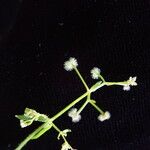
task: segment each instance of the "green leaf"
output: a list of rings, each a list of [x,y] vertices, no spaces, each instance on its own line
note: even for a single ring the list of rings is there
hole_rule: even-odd
[[[95,84],[90,88],[91,92],[92,92],[96,91],[99,87],[101,85],[102,81],[100,81]]]
[[[25,108],[25,109],[24,113],[27,114],[31,112],[31,111],[35,111],[34,110],[29,108]]]
[[[48,118],[47,116],[42,114],[42,115],[39,116],[37,121],[42,122],[46,122]]]
[[[49,126],[42,129],[30,139],[34,140],[37,139],[50,129],[52,126],[52,124],[49,125]]]
[[[33,119],[29,117],[24,115],[16,115],[14,116],[20,120],[24,120],[25,121]]]

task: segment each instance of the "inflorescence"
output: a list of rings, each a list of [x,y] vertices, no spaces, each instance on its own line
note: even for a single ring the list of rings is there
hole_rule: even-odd
[[[98,118],[98,120],[102,122],[110,119],[111,115],[109,111],[104,111],[96,104],[96,100],[91,99],[91,93],[92,93],[104,86],[111,86],[116,85],[123,86],[123,90],[128,91],[130,90],[131,86],[137,86],[137,85],[136,81],[137,77],[129,77],[128,81],[114,82],[107,82],[101,74],[101,70],[99,68],[95,67],[90,71],[91,73],[91,77],[98,80],[94,85],[89,88],[86,82],[85,81],[77,68],[78,67],[78,63],[76,59],[70,56],[69,60],[64,63],[64,68],[66,71],[70,71],[74,70],[77,74],[84,86],[86,90],[86,92],[84,93],[76,99],[74,100],[63,109],[57,113],[57,114],[50,118],[47,116],[43,114],[41,114],[32,109],[26,108],[23,115],[16,115],[16,116],[20,121],[20,125],[22,128],[26,127],[30,125],[35,121],[38,121],[43,123],[42,125],[33,132],[24,140],[20,143],[16,149],[17,150],[21,150],[30,140],[34,140],[37,139],[47,131],[53,128],[58,132],[58,138],[57,136],[58,141],[61,137],[64,141],[62,145],[61,150],[74,150],[67,140],[66,138],[69,131],[70,132],[72,131],[69,129],[60,130],[56,125],[54,122],[57,119],[66,112],[68,111],[68,115],[72,120],[72,122],[76,123],[80,121],[81,119],[81,113],[89,103],[99,114],[97,118]],[[77,103],[84,99],[85,97],[86,99],[82,106],[78,109],[74,107]]]

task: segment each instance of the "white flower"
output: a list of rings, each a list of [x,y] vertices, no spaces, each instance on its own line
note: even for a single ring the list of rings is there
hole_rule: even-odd
[[[71,146],[66,142],[65,141],[62,145],[62,146],[61,150],[72,150]]]
[[[72,118],[72,122],[77,123],[75,122],[79,122],[81,119],[81,115],[79,114],[78,113],[76,108],[72,108],[68,113],[68,116]]]
[[[77,67],[78,65],[77,60],[75,58],[71,57],[70,56],[69,60],[64,63],[64,68],[66,71],[70,71],[74,69],[74,67]]]
[[[137,77],[129,77],[129,80],[128,81],[131,86],[137,86],[137,85],[136,81]]]
[[[91,70],[91,77],[94,79],[98,79],[99,78],[100,70],[99,68],[95,67]]]
[[[130,90],[130,86],[128,85],[124,85],[123,88],[124,91],[129,91]]]
[[[100,114],[98,117],[98,120],[102,121],[110,119],[111,115],[110,112],[106,111],[104,114]]]
[[[128,83],[123,86],[123,90],[128,91],[130,90],[130,86],[137,86],[137,85],[136,81],[137,77],[129,77],[128,81],[126,82]]]
[[[62,146],[61,150],[78,150],[73,148],[66,142],[64,142],[62,145]]]

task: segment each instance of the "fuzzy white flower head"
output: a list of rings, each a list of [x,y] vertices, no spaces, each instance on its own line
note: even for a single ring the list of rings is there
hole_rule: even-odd
[[[69,60],[64,63],[64,68],[66,71],[70,71],[74,69],[74,67],[77,67],[78,65],[77,60],[75,58],[71,57],[70,56]]]
[[[77,113],[77,109],[76,108],[72,108],[68,113],[68,116],[72,118],[72,122],[74,122],[75,123],[80,121],[81,119],[81,115]]]
[[[104,121],[110,119],[111,115],[109,111],[107,111],[103,114],[100,114],[98,117],[99,122],[100,121]]]
[[[123,88],[124,91],[129,91],[130,90],[130,86],[128,85],[124,85]]]
[[[100,72],[101,72],[99,68],[95,67],[91,70],[91,77],[94,79],[98,79],[99,77]]]
[[[137,77],[129,77],[129,78],[126,85],[123,86],[123,90],[128,91],[130,90],[130,86],[137,86],[137,85],[136,81]]]

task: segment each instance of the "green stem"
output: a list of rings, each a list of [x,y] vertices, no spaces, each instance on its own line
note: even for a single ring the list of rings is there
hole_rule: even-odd
[[[105,80],[101,74],[98,74],[98,75],[103,82],[105,82]]]
[[[85,87],[88,92],[89,89],[87,85],[82,76],[76,67],[74,67],[74,69],[81,80]]]
[[[71,103],[58,113],[51,118],[52,122],[53,121],[55,120],[67,111],[73,106],[81,100],[86,97],[89,93],[90,92],[87,92],[85,93],[79,97]]]
[[[51,118],[50,121],[52,122],[58,118],[67,111],[73,106],[81,100],[92,93],[93,92],[94,92],[98,89],[105,85],[109,86],[110,85],[123,85],[127,82],[117,82],[119,83],[113,82],[102,82],[104,83],[92,86],[92,90],[90,91],[86,84],[84,84],[85,86],[88,90],[87,92],[86,92],[71,103],[58,113]],[[19,145],[15,150],[21,150],[30,140],[42,130],[45,128],[49,125],[49,121],[48,121],[44,123],[33,132],[26,137]],[[96,105],[91,101],[89,101],[91,105],[93,105],[99,112],[103,114],[104,112]],[[87,102],[85,102],[83,107],[82,107],[80,111],[82,111],[82,110],[87,104]],[[86,83],[85,82],[82,77],[80,77],[80,73],[79,72],[79,76],[81,80],[84,82],[82,83]],[[78,70],[77,71],[78,73]]]
[[[79,114],[80,114],[89,102],[91,93],[89,93],[85,102],[84,103],[77,112]]]
[[[31,139],[43,129],[47,127],[49,124],[49,122],[47,122],[43,124],[39,127],[33,132],[26,137],[18,146],[15,150],[21,150]]]
[[[52,124],[52,125],[57,132],[61,135],[65,143],[66,142],[68,144],[71,149],[73,149],[66,139],[64,135],[63,135],[61,130],[53,123]]]
[[[105,85],[109,86],[116,85],[121,85],[122,86],[127,85],[127,81],[122,81],[124,82],[105,82]]]
[[[33,132],[26,137],[19,145],[15,150],[21,150],[30,140],[44,128],[50,123],[48,122],[47,122],[43,124]],[[54,116],[50,119],[51,121],[51,122],[55,120],[68,110],[77,103],[81,100],[88,95],[89,92],[87,92],[85,93],[71,103],[61,111]]]
[[[63,134],[61,134],[62,131],[53,123],[52,125],[57,132],[59,132],[59,133],[62,137],[65,142],[67,142],[67,141]]]
[[[97,110],[102,114],[103,114],[105,113],[101,110],[103,109],[99,109],[101,108],[97,106],[93,101],[89,101],[89,102],[95,109],[96,107],[96,111]]]

